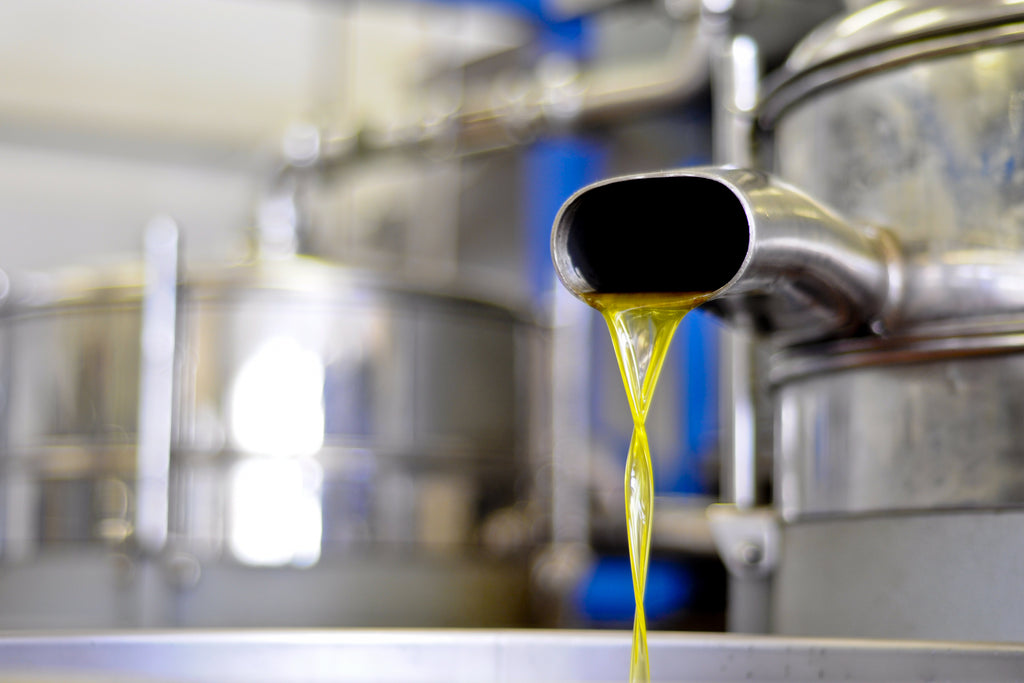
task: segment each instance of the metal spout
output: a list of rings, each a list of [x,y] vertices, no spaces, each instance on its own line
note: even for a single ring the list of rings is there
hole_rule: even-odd
[[[708,308],[723,317],[774,335],[785,344],[855,333],[867,328],[880,332],[894,315],[901,288],[898,249],[887,232],[852,226],[821,204],[763,172],[744,169],[706,167],[618,178],[599,182],[577,192],[561,207],[552,232],[552,254],[556,270],[563,284],[578,297],[588,293],[711,292]]]

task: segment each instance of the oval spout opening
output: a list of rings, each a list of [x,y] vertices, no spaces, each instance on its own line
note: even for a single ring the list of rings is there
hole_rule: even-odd
[[[596,293],[653,293],[714,292],[729,283],[743,266],[749,247],[751,230],[745,208],[739,197],[726,185],[710,178],[680,175],[632,178],[597,186],[580,194],[566,209],[556,230],[567,230],[563,243],[575,280]]]

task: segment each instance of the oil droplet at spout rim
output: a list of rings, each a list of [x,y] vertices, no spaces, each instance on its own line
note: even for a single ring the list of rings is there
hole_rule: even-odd
[[[643,604],[649,559],[654,497],[653,470],[645,422],[661,369],[675,331],[685,314],[708,299],[709,293],[659,293],[653,294],[607,293],[583,295],[586,302],[601,312],[608,325],[627,396],[633,422],[633,430],[626,462],[624,485],[626,518],[632,578],[636,606],[629,677],[630,683],[648,683],[650,679],[645,611]]]

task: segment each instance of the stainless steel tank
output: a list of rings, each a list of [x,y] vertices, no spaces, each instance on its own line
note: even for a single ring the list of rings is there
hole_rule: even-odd
[[[1013,531],[1024,519],[1024,442],[1020,419],[1024,306],[1021,155],[1024,79],[1024,9],[1016,2],[891,0],[869,5],[820,27],[798,46],[782,71],[771,79],[756,112],[764,171],[736,168],[688,169],[608,181],[585,189],[564,206],[553,233],[554,263],[571,291],[712,291],[714,310],[757,331],[771,351],[767,376],[775,417],[775,504],[781,523],[730,536],[735,548],[757,547],[747,558],[748,570],[773,574],[772,630],[785,634],[1007,640],[1024,639],[1024,600],[1017,589],[1024,548]],[[621,228],[632,230],[624,248]]]
[[[976,2],[875,4],[819,30],[794,51],[784,76],[762,105],[762,125],[774,135],[775,171],[851,220],[889,228],[901,244],[904,280],[887,337],[846,340],[789,355],[775,371],[786,387],[780,397],[783,411],[800,412],[801,422],[782,431],[784,470],[806,469],[800,483],[783,501],[787,515],[1022,503],[1024,486],[1016,403],[1022,273],[1021,203],[1024,198],[1024,171],[1019,169],[1024,82],[1024,13],[1012,3]],[[838,397],[837,389],[847,397],[843,420],[833,421],[827,436],[806,431]],[[826,470],[813,467],[815,449],[844,455]],[[869,472],[883,463],[885,472]]]
[[[819,29],[798,46],[761,107],[761,126],[773,137],[774,171],[854,222],[886,227],[900,244],[903,281],[885,333],[785,351],[775,360],[777,500],[786,523],[783,549],[775,581],[775,629],[783,633],[939,637],[1014,640],[1024,639],[1024,604],[1017,595],[1022,547],[1014,530],[1024,518],[1024,434],[1020,417],[1024,367],[1021,287],[1024,259],[1021,101],[1024,90],[1024,11],[1014,2],[901,2],[873,4]]]
[[[532,430],[521,396],[527,389],[538,327],[506,306],[401,283],[312,259],[298,258],[192,269],[179,278],[138,267],[75,270],[15,281],[0,317],[4,377],[0,536],[0,627],[13,628],[160,626],[520,625],[528,619],[527,556]]]

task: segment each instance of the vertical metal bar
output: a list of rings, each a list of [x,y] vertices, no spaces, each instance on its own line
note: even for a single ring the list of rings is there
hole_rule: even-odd
[[[760,95],[760,60],[758,46],[750,36],[722,36],[717,42],[718,48],[713,57],[714,126],[713,155],[715,163],[749,167],[753,161],[753,131],[755,111]]]
[[[723,499],[742,508],[750,508],[756,505],[756,462],[755,431],[756,419],[754,385],[754,341],[749,333],[733,329],[723,335],[722,371],[723,453]],[[723,37],[717,43],[719,48],[714,56],[714,142],[715,162],[722,164],[749,165],[752,160],[752,135],[753,115],[759,96],[759,57],[756,43],[747,36]]]
[[[750,334],[740,330],[730,329],[724,330],[721,337],[722,353],[721,375],[722,449],[722,500],[743,509],[753,508],[757,503],[757,475],[755,431],[756,421],[753,366],[754,342]]]
[[[736,511],[752,511],[757,505],[756,425],[757,421],[756,384],[756,340],[745,330],[734,328],[722,331],[721,340],[721,417],[722,425],[721,474],[722,500],[735,506]],[[754,113],[759,97],[760,69],[758,47],[750,37],[731,35],[724,21],[719,21],[720,31],[713,43],[715,47],[712,58],[712,82],[714,106],[713,150],[715,163],[749,167],[753,161],[753,131]],[[729,571],[727,625],[729,632],[761,633],[770,631],[771,571],[757,570],[762,560],[750,563],[750,558],[735,558],[742,549],[730,540],[720,549]],[[726,515],[719,524],[742,524],[744,519],[731,520]]]
[[[589,450],[590,426],[587,398],[593,390],[591,379],[588,375],[592,310],[557,284],[550,257],[550,229],[555,216],[564,200],[580,187],[599,177],[605,164],[605,150],[601,144],[568,135],[549,138],[533,145],[526,154],[523,167],[523,190],[526,197],[525,211],[529,285],[534,300],[546,310],[551,327],[551,406],[551,478],[550,482],[551,540],[554,546],[589,543],[590,525],[588,500],[591,483],[591,466]]]
[[[180,242],[178,226],[168,217],[157,217],[148,224],[145,231],[145,284],[142,309],[136,489],[135,536],[139,548],[145,554],[157,554],[164,548],[168,537],[170,466],[172,439],[177,326]]]
[[[590,332],[591,312],[563,288],[554,290],[554,322],[552,330],[552,367],[551,372],[552,392],[551,413],[552,429],[551,540],[553,544],[588,543],[590,539],[589,494],[591,484],[591,454],[588,448],[591,432],[588,395],[595,390],[588,375],[592,336]]]
[[[12,543],[12,538],[34,538],[21,530],[25,523],[25,516],[22,506],[16,505],[20,498],[14,492],[19,489],[23,491],[27,486],[24,473],[18,472],[12,458],[4,456],[0,469],[3,485],[0,489],[0,556],[8,560],[15,559],[16,553],[10,552],[18,547],[18,543]],[[13,381],[13,348],[14,337],[11,324],[4,324],[0,329],[0,453],[9,454],[11,419],[11,393]],[[0,269],[0,306],[6,304],[11,290],[10,280],[5,272]]]

